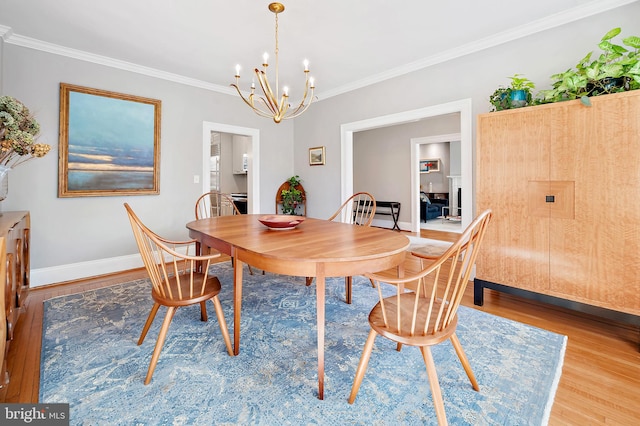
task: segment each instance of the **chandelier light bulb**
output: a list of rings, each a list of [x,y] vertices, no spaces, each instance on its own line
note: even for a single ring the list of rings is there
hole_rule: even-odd
[[[239,64],[237,65],[236,66],[236,77],[239,77],[240,75],[240,70],[241,68]]]

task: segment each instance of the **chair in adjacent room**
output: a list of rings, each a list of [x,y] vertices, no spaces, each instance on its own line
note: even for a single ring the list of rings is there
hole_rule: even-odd
[[[363,379],[372,351],[375,339],[379,335],[396,342],[400,351],[402,345],[417,346],[420,350],[425,363],[438,423],[442,425],[447,423],[444,405],[431,350],[431,346],[450,340],[474,390],[479,391],[479,386],[456,334],[456,329],[458,320],[457,311],[461,302],[492,214],[490,210],[486,210],[477,217],[460,236],[458,240],[436,260],[426,259],[420,272],[394,278],[384,274],[367,274],[374,282],[378,290],[379,302],[374,306],[369,315],[370,331],[361,356],[348,402],[354,402]],[[406,284],[415,284],[413,291],[407,291]],[[389,296],[384,287],[390,287],[394,295]]]
[[[229,215],[237,215],[241,214],[230,195],[216,191],[211,191],[201,195],[197,200],[195,206],[195,214],[196,220],[213,217]]]
[[[370,226],[373,220],[376,209],[376,205],[375,198],[369,192],[357,192],[347,199],[333,215],[328,220],[332,221],[337,220],[346,223],[362,226]],[[351,305],[352,299],[352,276],[345,277],[345,286],[346,302]],[[308,287],[313,281],[312,277],[307,277],[306,284]]]
[[[342,222],[355,225],[370,226],[374,217],[376,209],[376,205],[375,198],[369,192],[358,192],[349,197],[340,207],[328,220],[332,221],[338,219]]]
[[[230,195],[216,191],[211,191],[201,195],[197,200],[195,206],[195,214],[196,220],[207,218],[230,215],[240,215],[241,213]],[[253,275],[253,268],[248,264],[249,273]],[[216,249],[209,248],[210,253],[216,253]],[[196,244],[196,250],[199,250],[199,241]]]
[[[142,344],[160,306],[165,306],[167,310],[156,343],[145,380],[145,385],[150,383],[173,317],[179,307],[200,304],[201,321],[207,321],[206,301],[212,300],[223,338],[229,355],[233,357],[233,351],[227,326],[218,296],[221,286],[217,277],[208,274],[211,261],[220,257],[219,253],[202,256],[193,256],[188,254],[188,249],[196,240],[172,241],[158,236],[145,226],[135,214],[129,205],[124,203],[137,245],[152,285],[152,296],[154,303],[144,326],[137,344]],[[198,263],[204,266],[198,269]]]

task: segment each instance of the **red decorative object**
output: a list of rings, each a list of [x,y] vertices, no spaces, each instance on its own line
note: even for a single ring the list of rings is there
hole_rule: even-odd
[[[266,215],[258,218],[259,221],[270,229],[275,230],[286,230],[293,229],[305,220],[305,217],[301,216],[293,215]]]

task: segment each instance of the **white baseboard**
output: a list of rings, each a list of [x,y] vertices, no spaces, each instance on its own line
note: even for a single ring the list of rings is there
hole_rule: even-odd
[[[393,228],[394,224],[392,219],[374,219],[372,222],[372,226],[391,229]],[[411,227],[411,223],[403,222],[398,222],[398,225],[402,231],[403,230],[408,231],[412,229]]]
[[[68,281],[86,278],[135,269],[144,267],[140,253],[129,255],[90,261],[30,270],[30,287],[36,287]],[[195,252],[195,248],[192,243],[191,245],[177,248],[178,253],[187,253],[191,254]]]
[[[30,286],[35,287],[101,275],[139,268],[144,266],[140,255],[137,253],[132,255],[122,256],[64,265],[35,269],[30,270]]]

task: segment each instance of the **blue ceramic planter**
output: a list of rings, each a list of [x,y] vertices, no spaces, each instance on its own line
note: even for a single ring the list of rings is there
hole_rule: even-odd
[[[510,98],[512,107],[517,108],[526,106],[528,104],[527,99],[527,92],[524,90],[512,90],[510,94]]]

